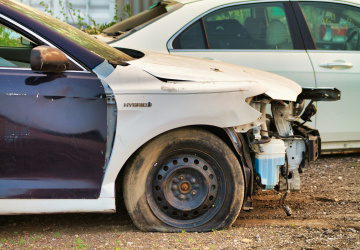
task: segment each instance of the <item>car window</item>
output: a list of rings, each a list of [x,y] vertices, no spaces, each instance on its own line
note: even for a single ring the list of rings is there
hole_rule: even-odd
[[[30,57],[31,49],[33,48],[33,44],[27,39],[18,33],[11,29],[5,26],[0,24],[0,67],[23,67],[30,68]]]
[[[19,28],[18,32],[0,23],[0,67],[25,68],[31,68],[30,59],[31,61],[31,52],[33,48],[39,45],[44,45],[33,41],[26,37],[29,35],[23,31],[22,32]],[[68,70],[83,70],[78,66],[70,61],[69,65]]]
[[[300,5],[317,48],[320,50],[359,50],[360,46],[360,9],[356,7],[339,4],[310,2],[300,2]]]
[[[203,20],[204,19],[200,19],[195,22],[191,25],[179,36],[175,39],[174,43],[174,47],[181,49],[204,49],[208,48],[207,42],[204,35]]]
[[[220,9],[210,13],[195,22],[182,32],[174,41],[173,45],[174,49],[203,49],[204,47],[210,49],[269,49],[286,50],[294,48],[284,7],[282,3],[267,3],[265,4],[238,5]]]
[[[20,2],[14,1],[4,0],[0,0],[0,2],[8,7],[13,9],[45,25],[53,30],[58,33],[64,36],[88,50],[101,57],[113,64],[120,64],[124,61],[128,61],[132,60],[132,58],[118,50],[107,45],[91,37],[84,32],[70,25],[48,15],[38,10],[32,8],[28,8],[28,6]]]

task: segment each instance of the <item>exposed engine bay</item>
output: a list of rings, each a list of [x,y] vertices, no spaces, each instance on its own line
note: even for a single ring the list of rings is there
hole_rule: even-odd
[[[291,190],[300,190],[301,185],[300,176],[307,162],[314,161],[318,158],[321,153],[321,138],[318,130],[314,129],[304,124],[312,119],[310,118],[316,114],[316,107],[313,103],[316,101],[335,101],[340,99],[340,91],[336,89],[308,89],[304,88],[302,93],[298,97],[297,102],[272,100],[266,96],[258,96],[247,100],[250,106],[262,113],[256,124],[250,124],[251,128],[245,134],[241,132],[247,129],[246,125],[237,127],[236,126],[235,130],[243,144],[248,144],[251,160],[247,155],[246,148],[242,148],[242,156],[245,167],[244,171],[247,181],[247,198],[244,203],[243,210],[252,210],[251,196],[252,190],[252,180],[256,180],[257,184],[264,190],[275,190],[279,191],[286,190],[285,194],[281,197],[280,202],[282,204],[287,215],[291,215],[291,209],[283,204],[287,194]],[[271,106],[271,114],[266,114],[267,106]],[[310,100],[305,109],[305,100]],[[231,134],[228,129],[228,134]]]

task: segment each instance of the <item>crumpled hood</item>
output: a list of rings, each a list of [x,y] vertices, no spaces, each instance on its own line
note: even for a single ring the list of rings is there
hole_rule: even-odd
[[[143,58],[127,62],[131,65],[143,70],[156,77],[176,81],[210,82],[253,82],[262,85],[268,89],[265,93],[273,99],[295,101],[298,95],[302,90],[301,86],[293,81],[281,76],[271,73],[255,69],[230,64],[216,61],[205,60],[201,59],[170,55],[154,52],[145,52],[145,56]]]

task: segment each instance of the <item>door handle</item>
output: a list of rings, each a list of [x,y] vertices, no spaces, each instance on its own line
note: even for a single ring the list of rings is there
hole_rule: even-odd
[[[352,63],[344,62],[333,62],[331,63],[321,64],[318,66],[325,68],[329,68],[331,69],[337,67],[341,67],[347,69],[354,67]]]

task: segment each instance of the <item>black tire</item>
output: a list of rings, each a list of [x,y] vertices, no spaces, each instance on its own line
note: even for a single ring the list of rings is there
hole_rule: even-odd
[[[127,210],[135,225],[144,231],[178,232],[185,231],[189,232],[194,231],[201,232],[221,229],[231,226],[237,217],[241,209],[244,195],[244,182],[242,169],[232,150],[219,138],[213,134],[201,129],[185,128],[167,132],[155,138],[142,147],[128,163],[124,172],[123,191],[124,199]]]

